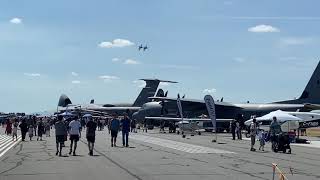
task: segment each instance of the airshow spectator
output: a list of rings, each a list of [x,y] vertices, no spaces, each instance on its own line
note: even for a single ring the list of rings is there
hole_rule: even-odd
[[[123,146],[128,147],[129,147],[128,140],[129,133],[130,129],[130,120],[127,114],[128,113],[124,113],[124,117],[121,121],[122,127],[122,140]]]
[[[111,137],[111,147],[115,146],[116,148],[116,141],[118,132],[120,128],[120,123],[118,119],[117,120],[117,115],[115,114],[114,113],[113,118],[110,123]]]

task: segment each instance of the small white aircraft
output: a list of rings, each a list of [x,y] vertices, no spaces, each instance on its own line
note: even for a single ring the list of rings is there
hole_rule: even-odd
[[[191,134],[195,134],[198,133],[198,135],[202,135],[201,134],[200,130],[205,129],[203,126],[203,122],[211,122],[211,119],[205,118],[183,118],[183,121],[181,118],[163,117],[144,117],[147,119],[152,120],[167,121],[171,122],[170,121],[176,122],[175,124],[178,126],[179,130],[178,132],[177,130],[178,135],[181,131],[181,134],[183,134],[186,132],[191,132]],[[216,119],[217,122],[229,122],[233,120],[234,119]]]

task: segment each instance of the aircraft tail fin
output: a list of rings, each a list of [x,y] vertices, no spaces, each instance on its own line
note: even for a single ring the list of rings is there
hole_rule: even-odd
[[[141,107],[144,103],[146,103],[150,101],[149,97],[151,97],[155,96],[157,90],[160,83],[161,82],[172,83],[176,83],[178,82],[171,81],[167,81],[156,79],[139,79],[146,82],[146,86],[143,88],[133,104],[133,106],[137,107]]]
[[[320,62],[319,62],[309,81],[307,85],[304,90],[299,99],[311,99],[318,100],[319,104],[320,102]]]
[[[284,101],[280,102],[283,103],[291,103],[289,104],[298,103],[296,104],[305,103],[309,103],[320,104],[320,62],[319,62],[310,79],[303,92],[299,98],[294,100]]]
[[[72,104],[72,103],[69,97],[64,94],[62,94],[59,99],[58,104],[58,106],[62,107],[66,107],[70,104]]]

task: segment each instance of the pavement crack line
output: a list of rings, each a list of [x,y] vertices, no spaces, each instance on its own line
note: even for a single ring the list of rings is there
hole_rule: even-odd
[[[5,170],[1,172],[0,173],[1,176],[3,174],[9,172],[17,168],[22,165],[23,161],[25,161],[25,158],[28,157],[27,155],[23,154],[21,154],[22,148],[23,150],[23,145],[20,141],[20,145],[19,149],[15,154],[16,156],[20,156],[21,157],[20,160],[17,161],[15,166],[6,170]]]
[[[234,171],[244,174],[248,175],[252,177],[261,179],[266,180],[270,180],[268,178],[264,178],[253,174],[254,173],[248,173],[250,172],[243,171],[236,169],[230,168],[223,166],[217,166],[224,169],[225,169]]]
[[[123,170],[133,177],[138,180],[142,180],[142,178],[132,172],[125,167],[120,164],[111,158],[106,155],[95,148],[93,149],[100,155],[104,157],[114,164],[115,165]],[[83,144],[89,145],[86,142],[81,139],[80,142],[85,143]]]

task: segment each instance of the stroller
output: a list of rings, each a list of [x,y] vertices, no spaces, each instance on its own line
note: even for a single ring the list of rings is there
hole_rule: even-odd
[[[279,133],[281,134],[277,134],[271,138],[272,146],[272,150],[275,152],[282,151],[283,153],[287,153],[287,150],[289,150],[288,153],[291,154],[290,140],[289,137],[288,133]]]

